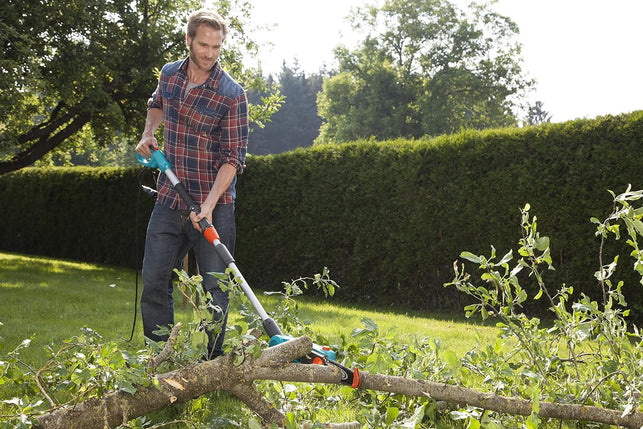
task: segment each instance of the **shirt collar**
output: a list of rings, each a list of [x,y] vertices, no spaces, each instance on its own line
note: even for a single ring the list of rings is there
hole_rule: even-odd
[[[217,60],[212,70],[210,75],[203,85],[212,88],[213,90],[217,90],[220,76],[222,72],[222,69],[219,61]],[[180,68],[187,78],[187,70],[189,62],[189,57],[186,57],[181,64]]]

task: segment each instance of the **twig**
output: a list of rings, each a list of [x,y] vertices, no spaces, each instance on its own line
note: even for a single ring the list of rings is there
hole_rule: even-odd
[[[325,429],[359,429],[363,426],[358,422],[347,422],[345,423],[322,423],[321,427]],[[304,423],[302,427],[305,429],[310,429],[314,427],[318,427],[311,423]]]
[[[156,368],[162,363],[167,360],[172,351],[173,347],[176,342],[178,335],[183,325],[179,322],[174,325],[171,331],[168,339],[164,346],[163,350],[154,358],[148,362],[148,368]]]

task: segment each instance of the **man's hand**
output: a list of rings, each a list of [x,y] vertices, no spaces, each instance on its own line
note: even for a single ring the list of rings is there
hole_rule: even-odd
[[[196,229],[200,232],[203,232],[201,227],[200,227],[199,223],[202,219],[206,218],[211,225],[212,223],[212,215],[214,208],[204,205],[206,204],[201,204],[200,209],[200,213],[196,214],[195,212],[191,212],[189,216],[195,229]]]
[[[140,141],[136,147],[136,152],[142,156],[147,159],[151,158],[152,154],[151,148],[158,151],[158,143],[156,139],[153,134],[143,134]]]

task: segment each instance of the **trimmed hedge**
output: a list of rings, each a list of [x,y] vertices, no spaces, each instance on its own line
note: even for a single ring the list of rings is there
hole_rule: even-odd
[[[630,114],[517,129],[474,131],[420,141],[360,142],[303,149],[274,156],[248,157],[246,170],[239,180],[237,207],[237,263],[253,288],[279,290],[282,282],[320,272],[325,265],[341,287],[336,295],[345,302],[399,305],[409,308],[461,312],[464,299],[455,290],[442,286],[453,278],[453,263],[463,249],[488,255],[493,244],[500,255],[515,247],[520,235],[520,209],[529,202],[542,234],[550,236],[556,271],[547,273],[546,281],[553,287],[564,282],[596,298],[600,293],[592,274],[598,267],[598,243],[589,217],[605,218],[612,204],[608,189],[620,194],[631,183],[634,189],[642,189],[643,111]],[[144,195],[137,206],[139,169],[29,169],[0,177],[2,215],[0,249],[137,267],[151,203]],[[625,292],[635,308],[643,307],[643,296],[633,293],[639,282],[631,273],[631,263],[624,254],[619,275],[629,282]],[[624,250],[619,243],[609,251]]]
[[[564,282],[592,296],[599,296],[593,274],[598,267],[598,243],[589,217],[605,218],[612,205],[608,189],[620,193],[630,184],[636,189],[642,188],[643,158],[638,155],[643,147],[643,112],[626,115],[516,129],[493,130],[480,132],[469,131],[424,141],[360,142],[345,145],[315,147],[274,156],[249,159],[247,171],[240,183],[238,209],[239,232],[237,258],[248,280],[265,288],[276,289],[281,281],[317,273],[326,265],[342,287],[337,294],[347,301],[397,305],[427,310],[442,309],[462,310],[462,297],[454,290],[441,286],[453,278],[453,264],[462,250],[489,255],[492,244],[500,255],[515,247],[520,235],[520,210],[528,202],[539,221],[540,234],[551,236],[553,255],[557,270],[546,275],[553,287]],[[621,261],[623,275],[631,281],[631,263],[624,257]],[[628,293],[640,304],[640,294]]]
[[[132,267],[140,265],[147,221],[152,207],[152,200],[144,194],[139,196],[139,183],[152,184],[150,171],[143,172],[137,169],[76,167],[72,168],[25,169],[0,177],[0,206],[2,210],[0,225],[0,250]]]

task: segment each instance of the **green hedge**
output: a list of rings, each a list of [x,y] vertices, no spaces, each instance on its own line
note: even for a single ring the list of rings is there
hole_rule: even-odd
[[[341,301],[399,305],[417,309],[462,311],[463,297],[441,285],[453,278],[453,264],[462,250],[488,254],[493,244],[500,255],[515,247],[520,235],[520,209],[529,202],[542,234],[550,236],[556,271],[546,274],[551,286],[564,282],[595,297],[599,292],[592,275],[598,266],[598,243],[589,217],[604,218],[611,208],[610,190],[621,192],[630,184],[636,189],[642,189],[643,111],[630,114],[517,129],[473,131],[422,141],[358,142],[350,144],[308,148],[274,156],[248,157],[246,171],[239,179],[237,209],[237,263],[247,279],[257,289],[279,290],[282,282],[320,272],[325,265],[341,287],[337,294]],[[4,207],[0,229],[0,249],[136,267],[142,255],[143,236],[151,205],[146,196],[139,197],[139,169],[29,169],[0,177],[0,206]],[[628,282],[627,292],[636,308],[643,306],[643,295],[633,292],[638,280],[627,274],[632,264],[623,256],[621,274]],[[620,244],[609,251],[622,250]]]
[[[528,202],[538,219],[541,233],[552,237],[552,249],[557,270],[547,276],[553,286],[565,282],[593,296],[599,296],[593,275],[598,266],[598,242],[594,237],[594,227],[588,220],[593,216],[603,218],[612,207],[608,189],[621,192],[631,183],[636,190],[642,188],[643,157],[639,156],[643,143],[643,112],[626,115],[516,129],[469,132],[425,141],[361,142],[338,146],[316,147],[275,156],[248,159],[248,170],[240,182],[238,209],[238,258],[249,280],[266,288],[277,288],[280,281],[312,274],[327,266],[342,287],[338,294],[347,301],[399,304],[418,309],[462,309],[462,297],[441,285],[453,278],[453,263],[463,249],[488,255],[493,244],[501,255],[515,246],[520,236],[520,209]],[[632,267],[625,258],[622,267]]]
[[[139,183],[151,184],[151,172],[142,172],[138,169],[112,168],[94,168],[76,167],[72,168],[25,169],[0,177],[0,207],[3,207],[0,223],[0,249],[9,251],[133,267],[140,265],[145,231],[153,201],[144,194],[139,196]]]

